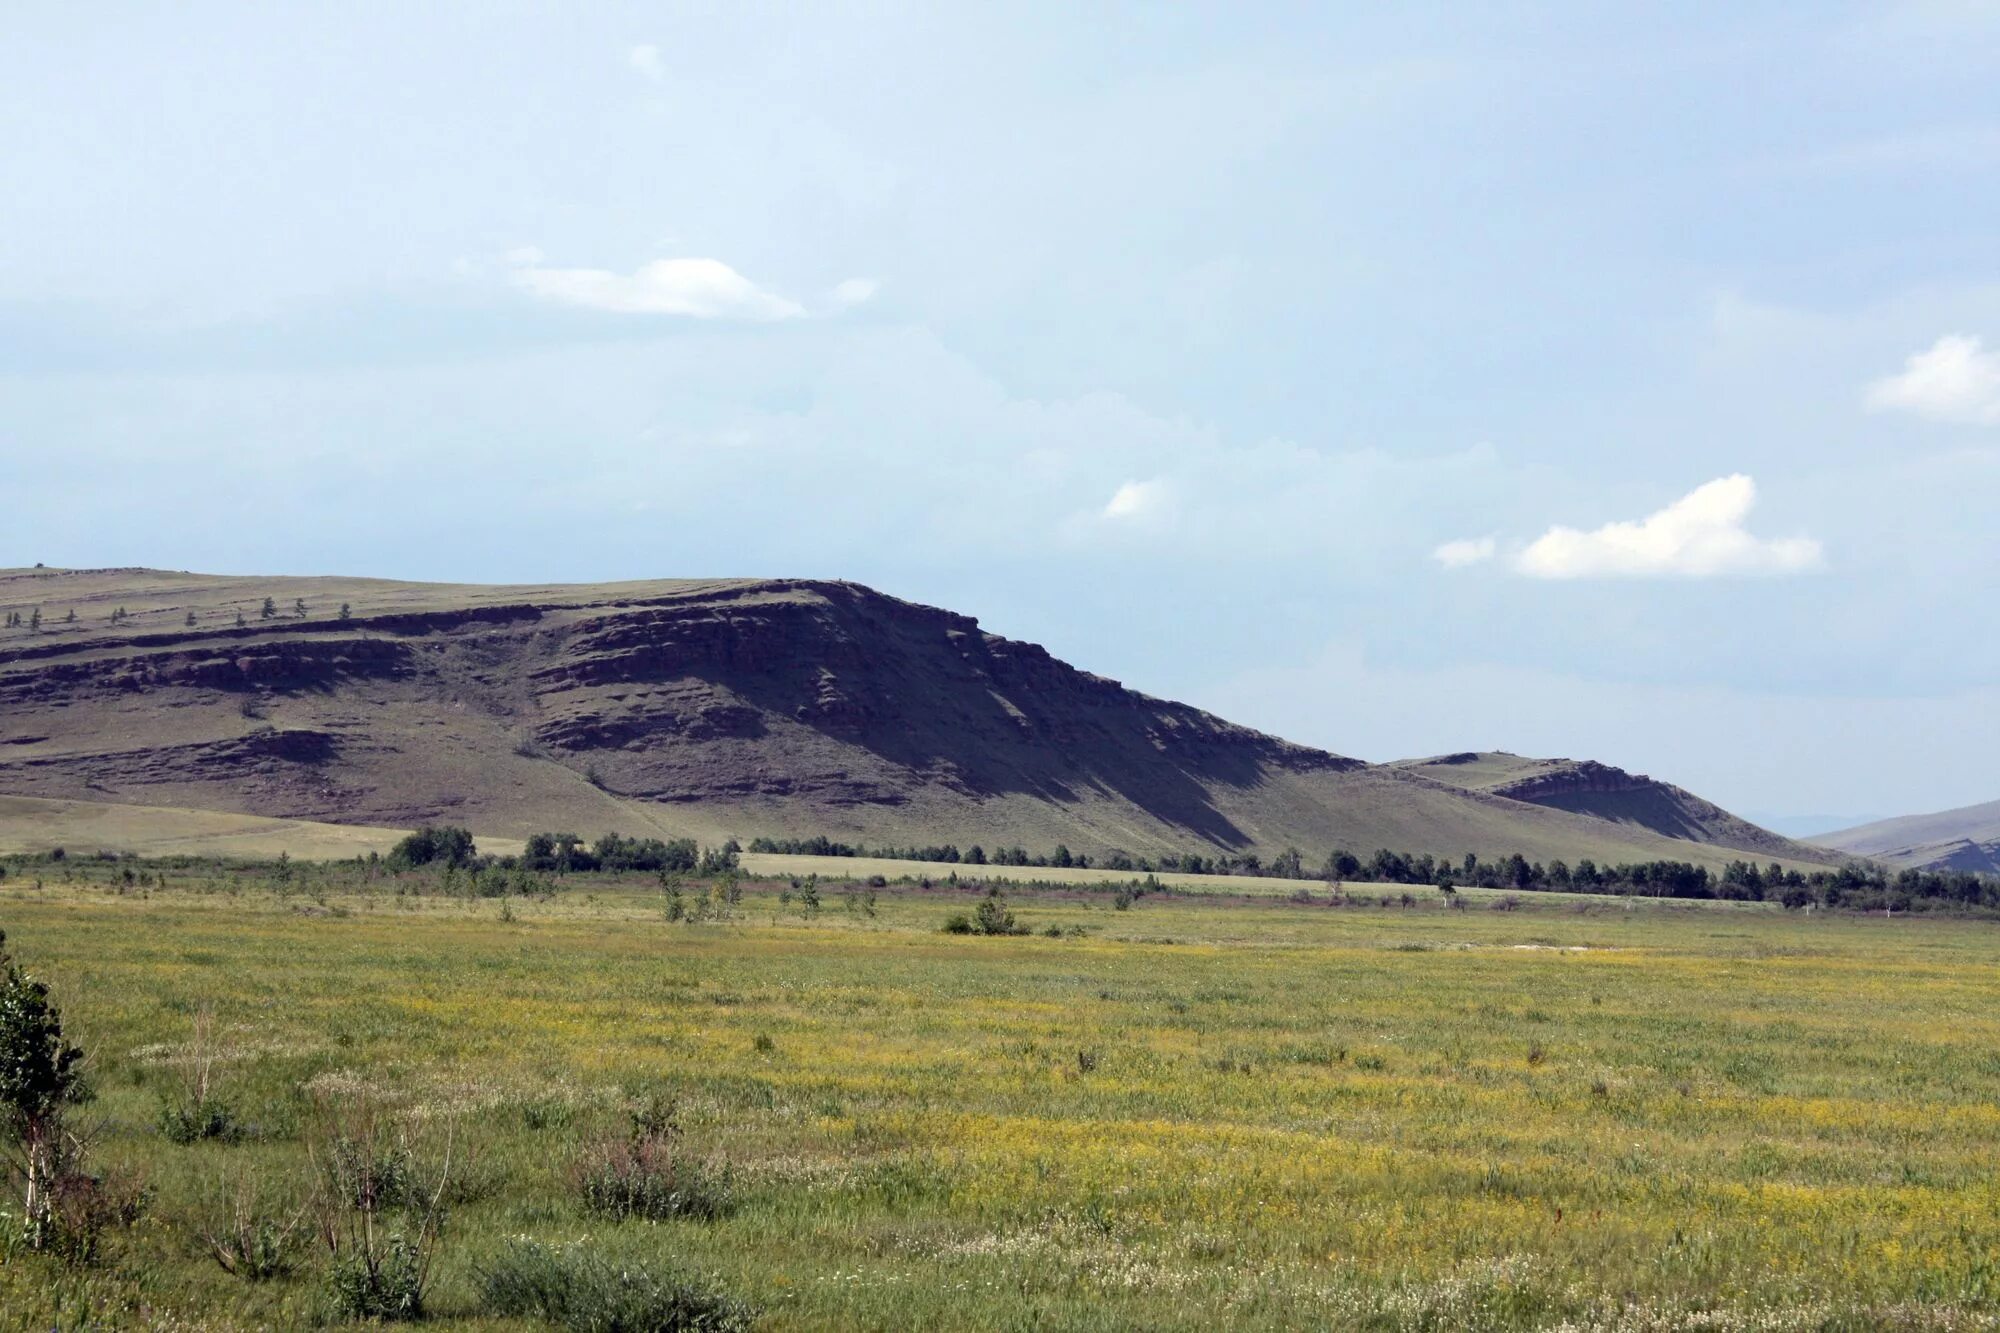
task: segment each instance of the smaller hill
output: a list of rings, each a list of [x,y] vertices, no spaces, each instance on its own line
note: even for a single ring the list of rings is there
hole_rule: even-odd
[[[1542,759],[1497,751],[1456,753],[1395,762],[1393,766],[1468,790],[1592,817],[1630,828],[1641,828],[1669,837],[1742,852],[1755,857],[1807,862],[1832,860],[1824,849],[1793,840],[1763,828],[1677,786],[1593,760]]]
[[[2000,800],[1936,813],[1893,818],[1814,837],[1809,842],[1839,852],[1872,858],[1898,869],[1950,870],[2000,874]]]

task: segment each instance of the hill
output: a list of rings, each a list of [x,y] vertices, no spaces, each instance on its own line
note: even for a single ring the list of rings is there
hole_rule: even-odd
[[[1333,846],[1614,861],[1672,858],[1717,865],[1730,858],[1709,844],[1294,744],[1067,666],[1038,646],[985,633],[973,619],[838,581],[676,580],[573,586],[461,586],[334,578],[218,577],[140,569],[69,571],[0,572],[0,608],[29,622],[0,633],[0,792],[393,828],[446,819],[504,838],[544,829],[725,837],[825,835],[877,844],[981,843],[1131,852],[1304,849],[1315,859]]]
[[[1552,809],[1569,811],[1623,826],[1765,858],[1811,859],[1819,854],[1796,841],[1757,826],[1680,787],[1592,760],[1540,759],[1495,751],[1465,752],[1397,762],[1394,767],[1464,788]]]
[[[1815,836],[1809,842],[1839,852],[1868,857],[1900,869],[1954,870],[2000,874],[2000,800],[1936,813],[1888,819],[1837,832]]]

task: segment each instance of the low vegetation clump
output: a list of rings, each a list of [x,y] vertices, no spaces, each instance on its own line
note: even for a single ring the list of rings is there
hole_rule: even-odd
[[[522,1239],[507,1246],[480,1268],[477,1279],[483,1306],[494,1315],[535,1318],[576,1333],[728,1333],[752,1326],[754,1308],[710,1285],[647,1260],[616,1260],[585,1246],[562,1247]]]
[[[947,934],[1001,936],[1024,935],[1031,933],[1028,927],[1019,923],[998,886],[990,885],[972,913],[957,912],[949,916],[943,928]]]
[[[244,1127],[220,1095],[216,1083],[220,1055],[214,1031],[212,1011],[205,1009],[196,1015],[192,1038],[180,1059],[181,1081],[176,1093],[163,1100],[158,1119],[160,1130],[172,1143],[183,1144],[207,1141],[234,1143],[244,1136]]]
[[[445,1141],[431,1159],[421,1157],[413,1141],[417,1128],[393,1116],[365,1092],[344,1092],[323,1096],[315,1109],[308,1149],[321,1174],[317,1183],[318,1232],[328,1257],[327,1291],[332,1312],[344,1318],[408,1321],[423,1319],[446,1216],[444,1204],[458,1161],[453,1127],[447,1126]]]
[[[656,1221],[672,1218],[712,1221],[725,1215],[734,1207],[734,1184],[728,1167],[686,1152],[675,1108],[669,1103],[652,1098],[633,1111],[627,1132],[609,1135],[588,1147],[573,1166],[573,1176],[580,1201],[588,1211],[614,1220],[639,1219]]]
[[[254,1185],[246,1179],[192,1228],[216,1264],[227,1274],[251,1283],[264,1283],[290,1275],[296,1266],[312,1201],[278,1206],[261,1197]]]

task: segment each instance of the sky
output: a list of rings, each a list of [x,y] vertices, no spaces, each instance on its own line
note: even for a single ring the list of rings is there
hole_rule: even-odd
[[[1792,831],[2000,798],[2000,522],[2000,3],[1978,0],[1853,4],[1121,5],[397,4],[23,6],[0,29],[0,454],[10,486],[0,562],[503,582],[719,575],[841,577],[954,610],[1137,688],[1370,761],[1472,748],[1596,758],[1664,778]]]

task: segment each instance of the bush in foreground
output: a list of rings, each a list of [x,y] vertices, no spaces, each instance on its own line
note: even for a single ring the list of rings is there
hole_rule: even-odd
[[[645,1262],[620,1262],[581,1247],[566,1248],[517,1240],[477,1272],[477,1280],[485,1309],[496,1316],[537,1318],[577,1333],[675,1333],[682,1330],[719,1333],[749,1328],[755,1313],[751,1306],[694,1279]]]
[[[101,1182],[84,1171],[84,1138],[68,1125],[68,1111],[90,1100],[91,1091],[83,1075],[83,1051],[65,1039],[59,1010],[50,999],[47,985],[28,976],[7,953],[5,932],[0,932],[0,1123],[14,1152],[10,1162],[23,1198],[22,1238],[29,1248],[73,1251],[78,1259],[94,1258],[99,1224]]]
[[[687,1154],[680,1146],[680,1130],[671,1105],[650,1101],[634,1113],[629,1134],[609,1137],[587,1148],[574,1164],[574,1181],[581,1201],[587,1210],[614,1220],[684,1218],[712,1222],[734,1208],[734,1188],[728,1168]]]

